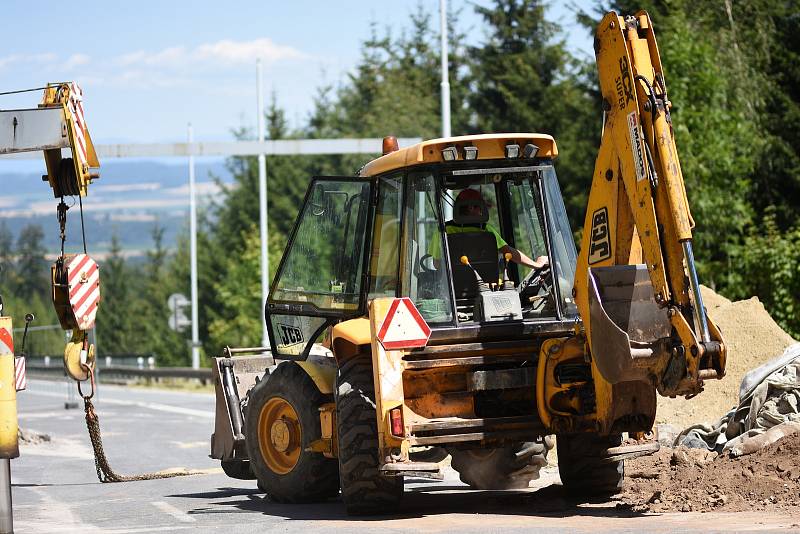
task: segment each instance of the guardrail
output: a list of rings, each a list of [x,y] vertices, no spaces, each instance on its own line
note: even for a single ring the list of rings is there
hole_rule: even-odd
[[[162,379],[177,379],[198,380],[204,385],[209,383],[212,379],[212,373],[210,368],[195,369],[187,367],[142,368],[122,366],[104,366],[97,369],[98,378],[102,377],[103,382],[112,379],[133,380],[140,379],[158,381]],[[46,365],[36,362],[30,362],[26,364],[27,372],[29,376],[45,378],[61,378],[65,376],[63,365]]]

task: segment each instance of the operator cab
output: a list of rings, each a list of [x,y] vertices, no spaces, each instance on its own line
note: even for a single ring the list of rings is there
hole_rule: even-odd
[[[571,293],[577,256],[553,165],[554,147],[540,157],[532,156],[443,160],[417,165],[407,164],[362,178],[317,178],[312,182],[271,289],[266,309],[273,349],[282,355],[301,356],[328,326],[343,320],[367,315],[367,301],[381,297],[410,297],[432,329],[487,331],[502,324],[530,333],[532,323],[573,324],[578,314]],[[494,139],[501,136],[479,136]]]

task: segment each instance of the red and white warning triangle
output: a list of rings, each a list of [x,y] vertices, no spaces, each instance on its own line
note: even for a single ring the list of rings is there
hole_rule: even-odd
[[[382,324],[378,332],[377,337],[386,350],[392,350],[425,346],[432,331],[411,300],[407,297],[394,299],[389,308]]]

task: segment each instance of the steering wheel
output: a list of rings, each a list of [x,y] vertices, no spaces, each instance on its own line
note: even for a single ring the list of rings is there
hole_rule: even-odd
[[[434,257],[430,254],[425,254],[425,255],[421,257],[418,263],[421,271],[426,273],[429,272],[436,272],[436,268],[429,268],[425,263],[426,260],[430,258],[431,259]]]
[[[518,293],[522,295],[525,293],[531,288],[534,293],[538,293],[540,289],[545,288],[548,294],[550,290],[548,282],[550,271],[550,267],[549,263],[539,268],[533,268],[521,281],[517,289]]]

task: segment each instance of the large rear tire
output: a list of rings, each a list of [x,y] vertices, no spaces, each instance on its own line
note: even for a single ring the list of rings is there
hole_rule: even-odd
[[[608,496],[621,492],[624,476],[624,461],[607,462],[607,449],[621,445],[621,435],[600,436],[596,434],[587,433],[583,434],[557,435],[557,445],[559,472],[564,488],[571,494],[582,496]]]
[[[342,497],[348,513],[352,515],[362,515],[388,513],[395,509],[403,495],[403,477],[384,477],[379,470],[378,434],[372,366],[370,357],[356,357],[342,364],[338,372],[336,395],[338,446],[339,444],[339,468]]]
[[[552,438],[547,438],[538,442],[522,442],[511,446],[489,449],[464,450],[452,448],[450,452],[452,458],[451,465],[459,474],[461,481],[475,489],[491,490],[523,489],[528,487],[531,481],[538,479],[540,469],[547,465],[547,452],[553,447]]]
[[[249,394],[246,422],[246,443],[250,461],[250,467],[258,482],[258,486],[267,493],[272,500],[283,503],[301,503],[322,501],[338,495],[338,465],[336,460],[324,456],[320,453],[307,451],[310,444],[321,437],[319,410],[320,405],[333,401],[329,395],[322,394],[309,376],[295,362],[283,362],[264,380],[257,384]]]

